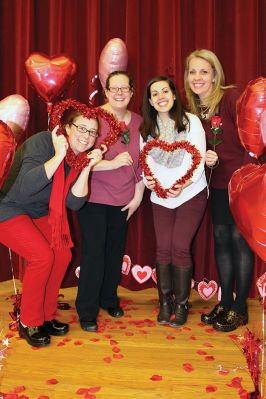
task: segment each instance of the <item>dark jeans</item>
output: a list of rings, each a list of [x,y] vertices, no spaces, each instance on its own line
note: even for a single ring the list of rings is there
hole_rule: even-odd
[[[188,201],[176,208],[170,209],[153,203],[152,206],[156,240],[156,261],[160,264],[168,264],[170,263],[176,266],[187,267],[192,265],[191,248],[191,244],[200,224],[206,207],[207,197],[207,192],[205,188],[204,190]]]
[[[124,253],[127,224],[126,220],[127,216],[127,211],[121,212],[122,207],[92,203],[87,203],[82,209],[78,211],[78,218],[82,235],[82,251],[80,273],[76,302],[76,306],[80,320],[92,320],[96,318],[100,307],[114,307],[119,305],[119,299],[117,296],[117,288],[119,284],[121,276],[121,267]]]

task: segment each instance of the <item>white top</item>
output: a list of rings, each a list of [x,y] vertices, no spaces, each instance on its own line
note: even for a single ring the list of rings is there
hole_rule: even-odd
[[[200,151],[202,158],[200,163],[194,172],[191,179],[193,183],[184,189],[178,197],[174,198],[159,198],[155,192],[151,192],[151,202],[172,209],[181,205],[195,196],[204,189],[207,185],[204,166],[205,162],[206,146],[206,139],[205,132],[202,126],[201,122],[197,116],[189,113],[187,113],[190,124],[190,128],[187,132],[187,141],[195,146]],[[178,179],[185,175],[185,174],[192,164],[192,158],[190,153],[186,152],[181,165],[175,168],[169,168],[160,164],[155,162],[153,158],[149,155],[147,157],[147,163],[153,174],[159,181],[163,188],[170,188],[174,183]],[[143,148],[146,144],[141,137],[140,147]],[[147,187],[147,182],[143,174],[143,181]]]

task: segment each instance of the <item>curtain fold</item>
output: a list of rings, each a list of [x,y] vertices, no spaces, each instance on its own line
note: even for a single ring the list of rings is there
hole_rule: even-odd
[[[1,0],[0,5],[0,74],[1,78],[0,93],[0,100],[11,94],[20,94],[29,100],[32,116],[25,137],[47,128],[47,117],[46,106],[29,84],[24,68],[25,61],[33,51],[51,55],[65,54],[74,58],[78,66],[78,71],[74,82],[68,89],[66,95],[87,103],[91,93],[97,89],[98,93],[93,99],[95,106],[103,102],[101,85],[95,77],[98,73],[98,62],[101,51],[110,39],[118,37],[125,41],[128,50],[129,60],[128,68],[135,82],[135,94],[130,108],[139,113],[145,86],[152,77],[159,74],[166,74],[172,77],[182,92],[183,86],[183,74],[185,57],[195,48],[209,48],[217,54],[223,65],[227,84],[234,83],[242,90],[250,80],[262,75],[266,76],[266,32],[265,28],[266,0]],[[154,267],[154,257],[155,241],[149,195],[145,192],[145,198],[140,208],[129,223],[126,251],[134,265]],[[195,257],[195,281],[217,279],[213,250],[212,228],[209,214],[207,211],[193,246]],[[74,271],[79,263],[80,249],[80,238],[75,216],[73,215],[73,229],[77,244],[72,262],[65,279],[65,285],[76,284]],[[7,249],[0,245],[0,281],[10,278],[9,255]],[[151,279],[143,285],[138,284],[128,275],[123,275],[122,283],[130,288],[137,289],[145,288],[153,284]],[[251,294],[256,295],[255,281],[265,270],[265,265],[257,257]],[[18,262],[16,256],[13,261],[18,270]]]

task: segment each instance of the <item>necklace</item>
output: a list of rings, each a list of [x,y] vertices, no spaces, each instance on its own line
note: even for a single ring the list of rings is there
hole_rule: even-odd
[[[199,108],[200,116],[202,120],[207,120],[209,117],[209,108],[208,106],[200,105]]]

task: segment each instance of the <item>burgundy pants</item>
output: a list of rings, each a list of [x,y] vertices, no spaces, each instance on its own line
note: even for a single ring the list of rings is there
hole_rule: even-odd
[[[176,208],[171,209],[152,203],[153,215],[156,239],[156,262],[162,264],[172,264],[176,266],[187,267],[192,266],[191,245],[193,239],[201,222],[206,207],[207,197],[207,193],[205,188],[204,190],[188,201]]]
[[[71,252],[69,248],[66,248],[58,250],[50,247],[51,237],[51,228],[48,222],[48,215],[37,219],[32,219],[28,216],[22,215],[0,223],[0,242],[25,259],[27,263],[23,279],[23,286],[20,318],[22,323],[28,326],[38,326],[43,324],[43,322],[53,319],[57,308],[57,296],[67,267],[71,259]]]

